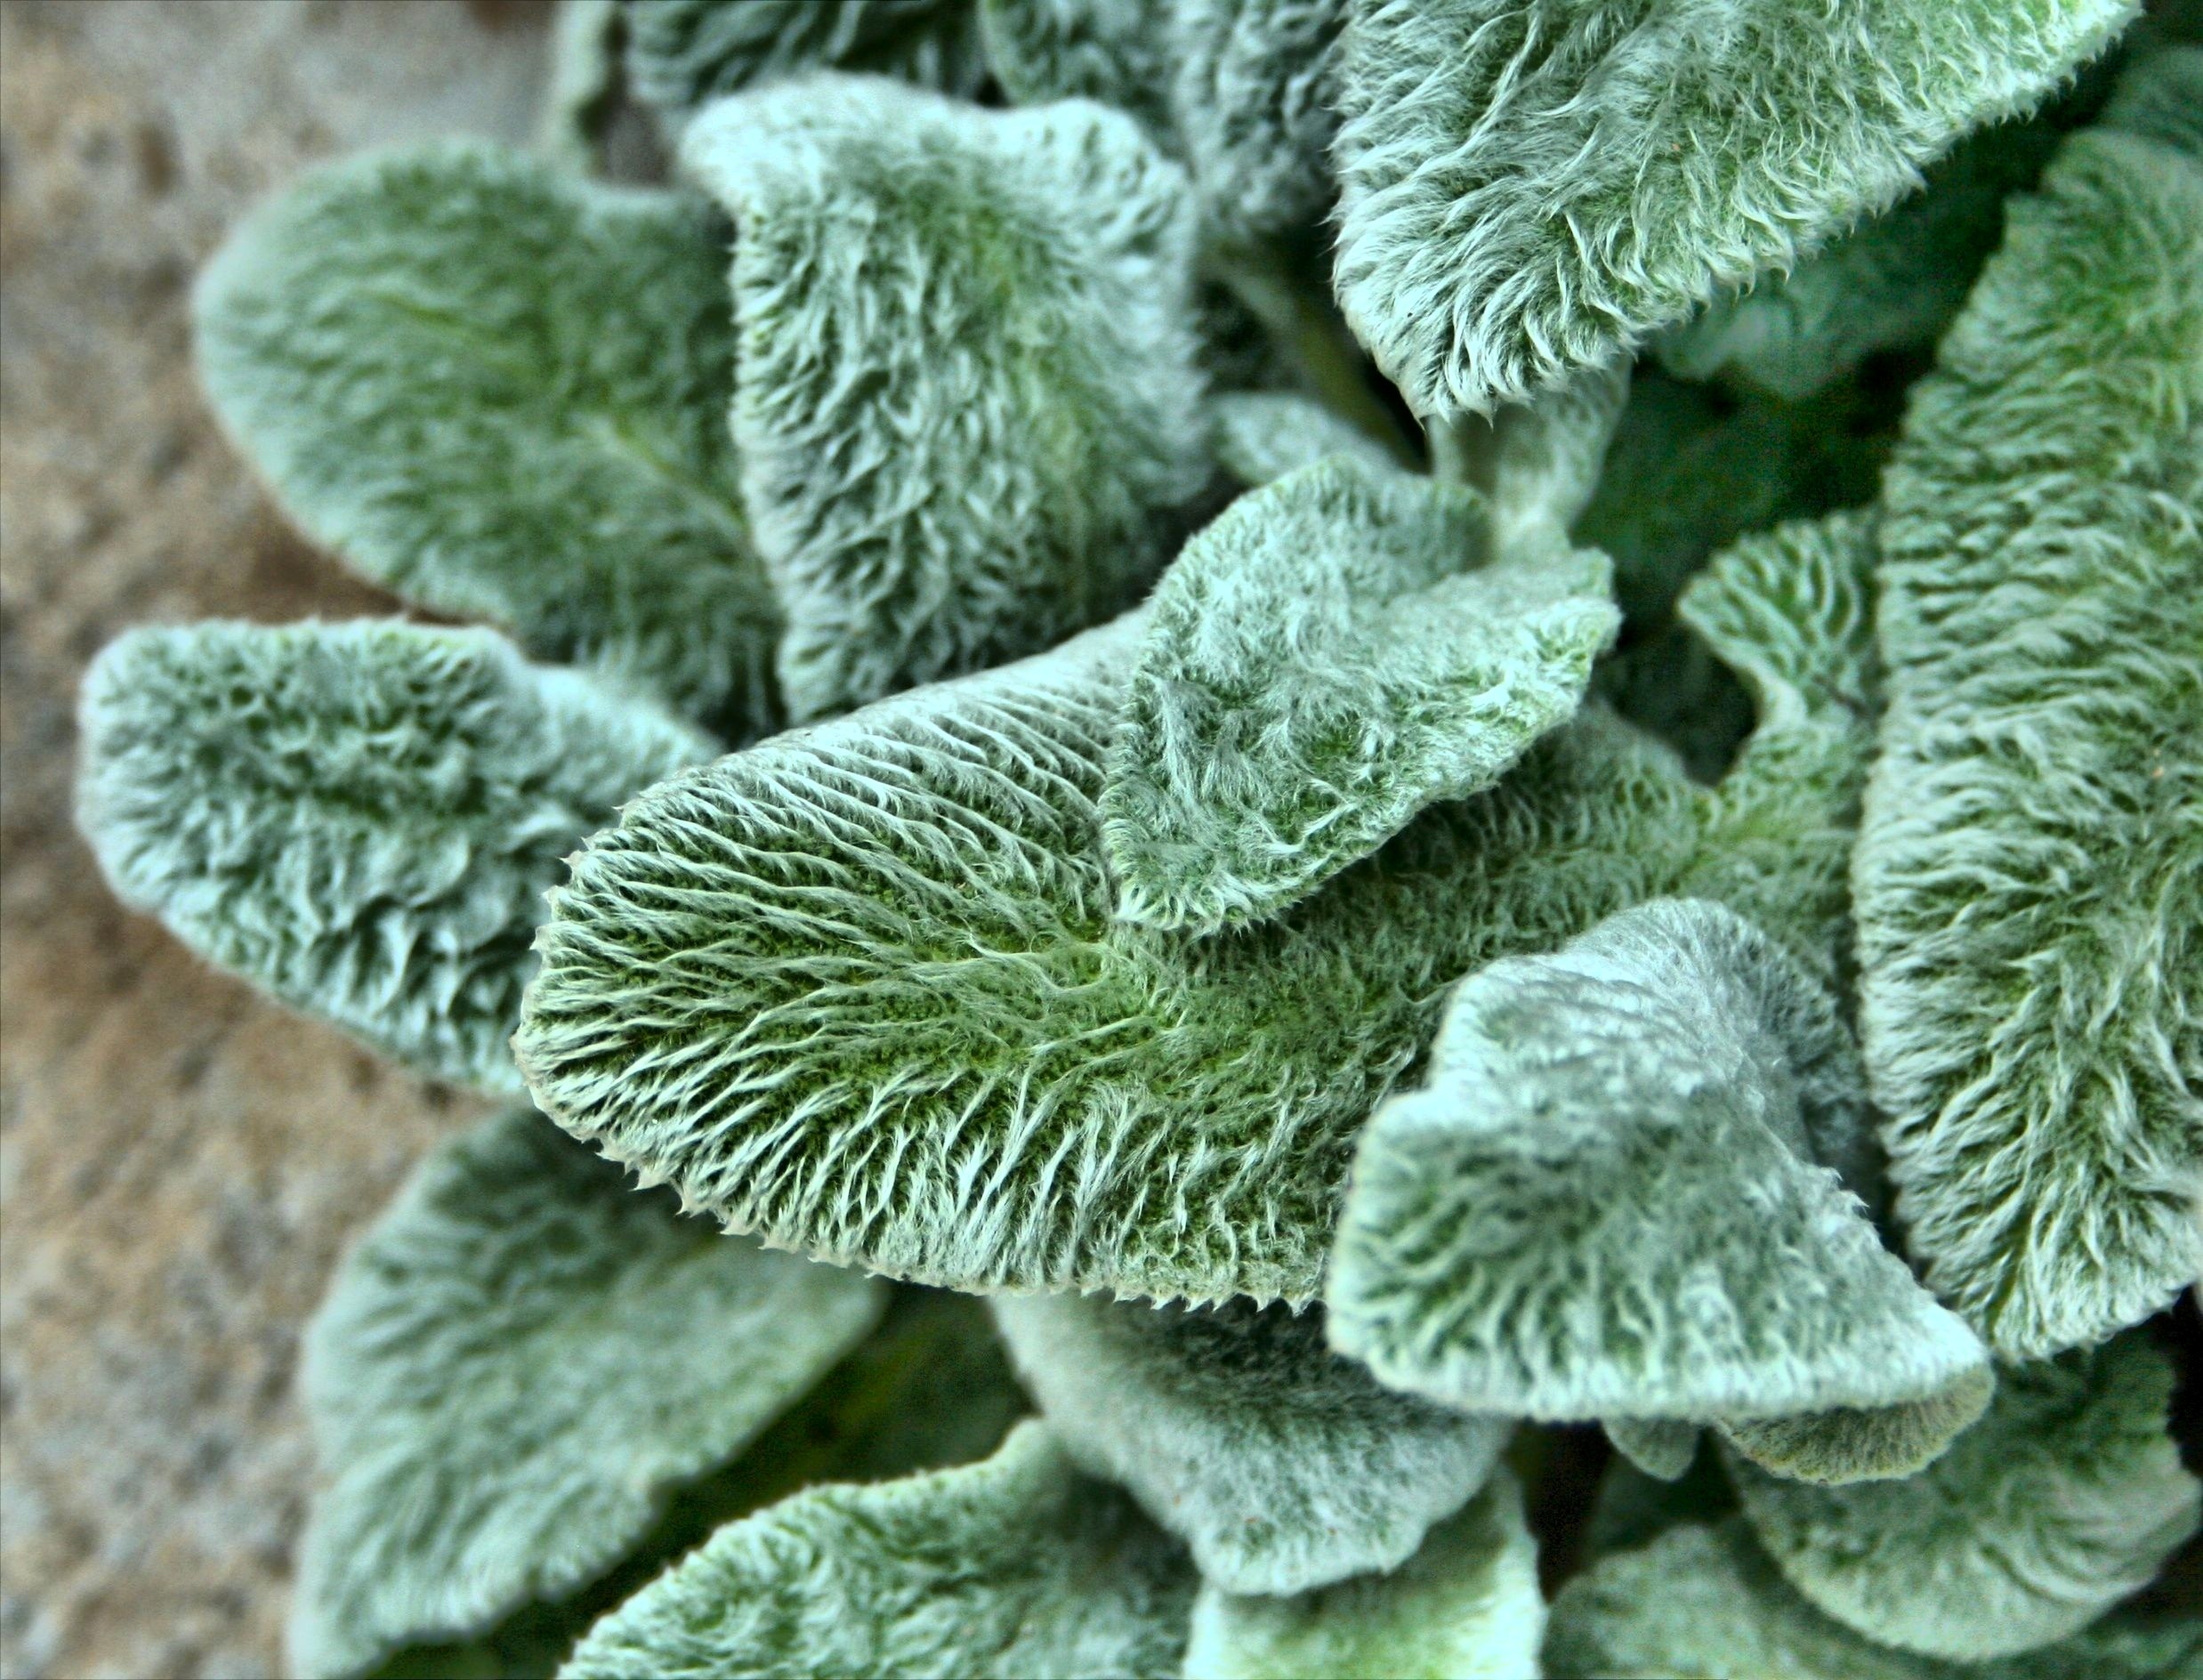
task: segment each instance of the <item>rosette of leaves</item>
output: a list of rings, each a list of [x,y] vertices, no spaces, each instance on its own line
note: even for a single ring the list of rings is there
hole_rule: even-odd
[[[2197,1522],[2153,1332],[2124,1331],[2193,1276],[2194,1009],[2192,543],[2194,54],[2138,51],[2091,131],[2055,140],[2100,95],[2005,126],[2112,35],[2119,4],[1692,7],[1663,0],[867,0],[843,6],[636,0],[572,19],[553,117],[609,96],[606,43],[681,156],[678,184],[617,188],[479,145],[340,162],[256,214],[201,281],[199,355],[216,411],[305,534],[443,623],[141,630],[102,656],[85,687],[83,821],[116,887],[210,959],[436,1077],[532,1098],[447,1140],[359,1243],[309,1336],[304,1392],[322,1462],[292,1623],[297,1667],[325,1674],[1430,1676],[1681,1672],[1938,1679],[2171,1673],[2197,1643],[2140,1596]],[[1300,269],[1337,199],[1344,339]],[[1957,313],[1877,490],[1912,353]],[[1756,279],[1662,343],[1667,372],[1630,366],[1639,340]]]

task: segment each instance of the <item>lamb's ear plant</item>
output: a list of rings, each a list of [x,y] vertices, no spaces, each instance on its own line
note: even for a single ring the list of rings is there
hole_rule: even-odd
[[[2199,1372],[2188,1320],[2139,1328],[2203,1266],[2203,56],[2162,19],[2045,109],[2133,10],[2120,0],[579,0],[537,157],[464,144],[336,162],[257,212],[201,279],[196,343],[216,412],[300,529],[409,606],[484,624],[209,625],[133,631],[86,680],[81,819],[115,886],[209,959],[440,1079],[530,1097],[443,1142],[359,1241],[308,1336],[303,1395],[321,1461],[292,1614],[294,1666],[314,1676],[1725,1676],[1751,1680],[2145,1680],[2203,1663],[2195,1619],[2163,1613],[2199,1509],[2167,1412]],[[677,179],[614,187],[583,174],[619,99],[646,105]]]

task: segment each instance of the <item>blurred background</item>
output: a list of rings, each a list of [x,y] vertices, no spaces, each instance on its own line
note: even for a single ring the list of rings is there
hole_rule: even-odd
[[[273,621],[395,610],[289,535],[205,410],[190,367],[187,303],[192,274],[246,206],[315,159],[364,145],[459,132],[527,139],[546,71],[548,7],[524,0],[0,0],[0,1673],[12,1677],[245,1676],[278,1673],[288,1569],[311,1466],[291,1388],[299,1331],[342,1250],[428,1143],[480,1111],[477,1101],[421,1081],[207,968],[109,897],[69,819],[75,687],[89,657],[125,626],[222,616]]]

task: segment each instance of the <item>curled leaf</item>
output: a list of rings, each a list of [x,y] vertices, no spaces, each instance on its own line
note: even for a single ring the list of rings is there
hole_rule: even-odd
[[[2068,1640],[2026,1655],[1978,1664],[1944,1661],[1880,1645],[1823,1615],[1792,1588],[1755,1544],[1740,1518],[1711,1527],[1692,1523],[1672,1528],[1642,1548],[1611,1555],[1567,1585],[1553,1603],[1544,1652],[1545,1672],[1554,1680],[1669,1680],[1681,1674],[1708,1680],[2168,1680],[2203,1659],[2203,1629],[2191,1618],[2152,1623],[2135,1618],[2112,1617]]]
[[[592,186],[537,160],[479,145],[449,144],[347,161],[316,172],[250,217],[201,275],[194,302],[199,370],[221,419],[301,529],[368,578],[437,612],[496,623],[537,657],[581,662],[623,682],[647,687],[732,736],[762,733],[778,715],[769,668],[779,617],[742,515],[724,417],[734,355],[723,292],[723,231],[707,206],[691,198]]]
[[[813,718],[917,682],[1033,652],[1120,610],[1153,576],[1176,534],[1176,511],[1204,488],[1210,472],[1190,304],[1192,234],[1182,176],[1123,116],[1079,101],[1016,112],[989,111],[881,80],[827,77],[719,101],[690,125],[682,149],[687,169],[727,205],[738,222],[732,281],[740,339],[733,415],[747,508],[788,619],[778,667],[794,714]]]
[[[1483,1485],[1510,1429],[1505,1421],[1450,1411],[1380,1387],[1364,1368],[1329,1352],[1319,1315],[1235,1301],[1202,1310],[1055,1295],[997,1298],[994,1310],[1017,1364],[1065,1446],[1087,1469],[1124,1484],[1158,1522],[1186,1539],[1205,1579],[1227,1594],[1293,1594],[1369,1571],[1392,1571],[1414,1554],[1432,1524],[1453,1514]]]
[[[2013,201],[2005,240],[1911,401],[1903,443],[1885,484],[1879,634],[1890,697],[1853,869],[1861,973],[1860,1025],[1909,1243],[1933,1286],[2007,1355],[2035,1356],[2094,1342],[2159,1308],[2203,1269],[2203,916],[2194,909],[2203,870],[2203,157],[2107,128],[2073,136],[2046,170],[2041,195]]]
[[[1743,1511],[1788,1580],[1822,1611],[1878,1642],[1967,1663],[2031,1650],[2073,1634],[2150,1580],[2203,1517],[2203,1488],[2183,1467],[2167,1426],[2173,1377],[2167,1357],[2138,1333],[2099,1349],[2005,1369],[1989,1411],[1923,1473],[1907,1480],[1822,1489],[1765,1474],[1732,1459],[1731,1468]]]
[[[277,628],[222,622],[130,633],[103,651],[83,686],[78,819],[118,897],[154,914],[200,955],[433,1075],[510,1093],[520,1088],[507,1045],[535,960],[530,942],[564,856],[630,794],[712,752],[704,737],[645,702],[625,698],[576,672],[529,666],[495,633],[368,621]]]
[[[625,0],[627,72],[638,99],[674,117],[685,117],[715,98],[819,68],[891,75],[966,97],[977,92],[986,74],[972,0]]]
[[[1365,1361],[1387,1385],[1462,1408],[1546,1418],[1772,1417],[1836,1405],[1880,1407],[1983,1380],[1984,1351],[1962,1322],[1936,1304],[1881,1240],[1857,1200],[1816,1158],[1844,1151],[1859,1126],[1864,1080],[1832,996],[1769,940],[1730,911],[1700,901],[1654,901],[1618,914],[1551,957],[1508,958],[1473,976],[1453,992],[1420,1089],[1380,1105],[1360,1139],[1327,1288],[1332,1345]]]
[[[1176,1674],[1194,1579],[1182,1553],[1117,1489],[1079,1475],[1043,1425],[1026,1423],[985,1463],[868,1487],[832,1486],[803,1492],[730,1526],[592,1630],[561,1672],[561,1680],[629,1680],[641,1673],[672,1680],[714,1680],[719,1676],[909,1675],[1164,1677]]]
[[[1973,126],[2028,109],[2134,16],[2134,0],[1974,0],[1923,7],[1876,0],[1836,28],[1797,0],[1738,0],[1713,13],[1685,0],[1368,0],[1354,9],[1341,45],[1343,123],[1336,147],[1343,193],[1336,288],[1349,322],[1419,414],[1486,410],[1552,385],[1574,368],[1607,362],[1716,293],[1820,242],[1917,184],[1918,170]]]
[[[1781,1418],[1717,1420],[1720,1433],[1745,1458],[1775,1474],[1798,1481],[1829,1485],[1910,1476],[1930,1464],[1980,1418],[1989,1402],[1996,1384],[1986,1369],[1977,1377],[1915,1401],[1877,1408],[1836,1408]]]
[[[1435,801],[1463,798],[1494,784],[1533,741],[1570,716],[1616,625],[1603,557],[1553,541],[1528,555],[1496,554],[1489,510],[1476,492],[1336,457],[1244,496],[1184,547],[1152,602],[1102,796],[1103,842],[1119,884],[1119,914],[1155,926],[1206,929],[1270,917],[1376,848]]]
[[[310,1674],[354,1674],[404,1644],[480,1628],[525,1602],[561,1596],[606,1570],[651,1525],[674,1487],[736,1455],[874,1324],[886,1293],[877,1281],[726,1238],[706,1222],[681,1218],[669,1193],[637,1191],[538,1114],[520,1109],[483,1122],[433,1152],[346,1263],[307,1336],[303,1387],[325,1474],[303,1546],[291,1630],[293,1657]]]
[[[1219,941],[1116,924],[1095,802],[1140,622],[1135,617],[1031,660],[909,694],[765,744],[652,790],[581,854],[543,933],[545,958],[517,1043],[535,1090],[567,1126],[746,1229],[821,1255],[963,1288],[1107,1288],[1162,1298],[1312,1297],[1355,1129],[1424,1044],[1446,978],[1505,951],[1545,948],[1674,878],[1695,851],[1699,796],[1659,752],[1608,717],[1587,713],[1533,747],[1506,779],[1473,799],[1437,804],[1382,850],[1279,918]]]
[[[1388,1573],[1364,1575],[1291,1598],[1238,1596],[1213,1579],[1204,1584],[1195,1603],[1184,1670],[1185,1680],[1515,1680],[1535,1673],[1546,1611],[1537,1584],[1535,1544],[1525,1524],[1521,1490],[1512,1473],[1501,1468],[1473,1504],[1433,1531],[1414,1555]]]

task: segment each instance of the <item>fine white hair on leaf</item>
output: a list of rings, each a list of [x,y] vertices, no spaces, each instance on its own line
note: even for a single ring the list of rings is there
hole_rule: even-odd
[[[344,1264],[306,1337],[303,1388],[325,1475],[306,1531],[290,1628],[293,1659],[311,1676],[356,1674],[406,1644],[473,1632],[531,1600],[554,1599],[596,1578],[645,1532],[675,1486],[734,1457],[875,1325],[888,1292],[877,1280],[767,1250],[680,1214],[669,1191],[642,1192],[537,1113],[522,1108],[483,1121],[434,1151]]]
[[[625,0],[625,69],[637,98],[675,123],[715,98],[824,68],[892,76],[965,98],[978,92],[987,74],[972,0]]]
[[[1242,1299],[1198,1309],[1059,1294],[995,1298],[994,1312],[1017,1366],[1067,1450],[1089,1470],[1125,1485],[1157,1521],[1185,1539],[1205,1579],[1229,1594],[1295,1594],[1352,1575],[1395,1569],[1415,1553],[1432,1524],[1450,1515],[1483,1486],[1512,1428],[1505,1419],[1468,1415],[1383,1389],[1362,1365],[1333,1353],[1325,1342],[1319,1309],[1295,1314],[1279,1304],[1259,1309]]]
[[[78,820],[117,896],[156,915],[196,953],[432,1075],[510,1094],[522,1089],[508,1046],[534,960],[531,940],[565,856],[633,793],[714,751],[707,738],[644,699],[621,694],[576,671],[532,666],[496,633],[374,620],[273,627],[219,621],[128,633],[101,653],[82,688]]]
[[[1184,176],[1123,114],[1082,100],[1003,113],[876,78],[821,76],[715,102],[690,124],[682,149],[686,170],[728,206],[738,222],[731,280],[739,341],[731,427],[742,458],[745,505],[787,618],[777,666],[793,715],[812,719],[916,683],[1034,652],[1120,610],[1153,579],[1212,472],[1191,301],[1194,231]]]
[[[1338,159],[1342,192],[1336,288],[1349,323],[1419,415],[1480,411],[1537,392],[1578,368],[1608,362],[1711,297],[1820,243],[1917,185],[1921,169],[1971,128],[2029,109],[2072,69],[2107,45],[2137,9],[2137,0],[1868,0],[1834,22],[1823,0],[1360,0],[1343,35]]]

